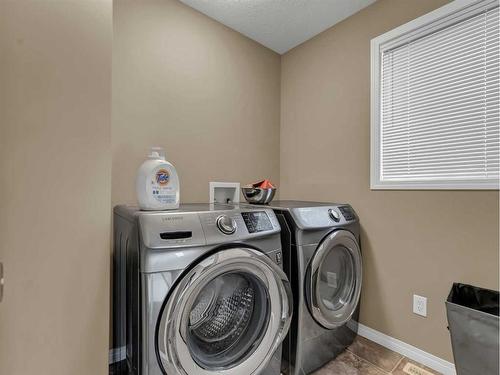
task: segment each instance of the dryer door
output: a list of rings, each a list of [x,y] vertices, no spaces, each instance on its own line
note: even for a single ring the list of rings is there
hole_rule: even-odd
[[[359,302],[362,280],[362,259],[360,249],[355,237],[351,232],[344,230],[336,230],[323,239],[312,258],[308,270],[306,278],[306,293],[310,311],[316,321],[324,327],[330,329],[336,328],[344,324],[351,319]]]
[[[165,374],[214,375],[247,375],[259,373],[267,364],[287,333],[290,323],[292,311],[292,297],[288,280],[282,270],[277,266],[264,254],[256,250],[245,248],[230,248],[209,256],[189,270],[176,285],[163,304],[156,330],[156,347],[158,360],[162,369]]]

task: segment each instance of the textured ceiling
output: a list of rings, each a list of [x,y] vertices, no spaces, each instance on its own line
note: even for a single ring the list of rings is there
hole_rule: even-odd
[[[309,39],[374,2],[376,0],[179,0],[187,5],[277,52],[281,54]]]

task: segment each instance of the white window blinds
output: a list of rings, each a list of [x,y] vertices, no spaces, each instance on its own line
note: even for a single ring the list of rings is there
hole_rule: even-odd
[[[380,182],[442,182],[465,181],[470,182],[499,181],[500,128],[499,123],[499,12],[498,6],[437,30],[429,34],[380,53],[380,116],[378,168]]]

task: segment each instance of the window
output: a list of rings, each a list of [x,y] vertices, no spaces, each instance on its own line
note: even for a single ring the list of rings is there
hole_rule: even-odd
[[[371,189],[499,189],[499,180],[500,127],[499,122],[499,10],[497,1],[458,0],[372,40],[371,157]]]

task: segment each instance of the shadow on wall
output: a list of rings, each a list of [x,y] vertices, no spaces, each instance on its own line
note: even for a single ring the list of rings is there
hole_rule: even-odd
[[[374,264],[376,255],[372,246],[369,236],[360,219],[360,243],[363,260],[363,286],[368,282],[370,283],[370,294],[369,298],[372,300],[377,300],[381,302],[377,306],[378,310],[377,314],[382,318],[378,322],[383,326],[387,326],[389,322],[387,318],[386,310],[390,307],[390,303],[384,303],[385,297],[382,293],[383,288],[377,276],[382,269],[381,268],[367,267],[364,265],[369,264]],[[362,301],[364,301],[369,297],[365,295],[367,288],[362,287],[362,293],[360,307],[360,311],[364,310]]]
[[[137,170],[146,157],[148,150],[146,149],[143,151],[144,157],[133,159],[129,156],[124,158],[124,155],[141,155],[142,148],[139,150],[131,144],[121,144],[117,146],[114,145],[112,165],[113,165],[112,172],[112,203],[113,207],[118,204],[137,205],[135,194],[135,183]],[[183,179],[180,174],[180,179]]]

